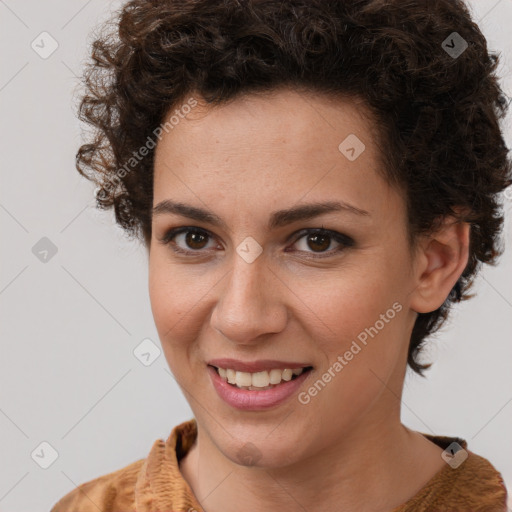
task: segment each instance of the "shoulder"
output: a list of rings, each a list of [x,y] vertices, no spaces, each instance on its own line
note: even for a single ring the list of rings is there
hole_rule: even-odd
[[[507,491],[502,476],[490,462],[485,458],[468,450],[466,441],[459,438],[439,436],[423,435],[445,450],[443,458],[447,463],[445,467],[437,473],[419,493],[405,504],[393,512],[420,512],[461,510],[475,512],[507,512]],[[461,451],[449,449],[456,444]]]
[[[178,458],[188,451],[195,439],[197,432],[195,420],[190,420],[173,428],[167,440],[159,439],[154,441],[150,451],[146,458],[140,459],[122,468],[89,481],[80,485],[61,498],[53,507],[50,512],[136,512],[136,509],[153,510],[155,504],[163,499],[168,502],[170,485],[180,497],[184,491],[188,493],[186,485],[179,470]]]
[[[100,510],[103,512],[110,512],[116,510],[123,510],[123,512],[135,512],[134,505],[134,494],[136,481],[139,473],[144,464],[145,459],[141,459],[122,468],[89,481],[80,485],[61,498],[53,507],[50,512],[96,512]]]
[[[449,493],[452,499],[460,500],[463,504],[466,500],[469,506],[473,506],[475,511],[506,512],[507,491],[502,476],[490,462],[485,458],[469,451],[467,460],[458,469],[447,468],[446,482],[450,485]]]

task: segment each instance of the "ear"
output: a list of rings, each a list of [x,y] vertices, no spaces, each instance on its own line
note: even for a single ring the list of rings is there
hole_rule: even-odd
[[[411,308],[418,313],[427,313],[438,309],[444,302],[467,265],[469,255],[470,223],[462,222],[450,216],[445,218],[438,229],[433,233],[420,239],[415,257],[414,273],[416,286],[411,294]]]

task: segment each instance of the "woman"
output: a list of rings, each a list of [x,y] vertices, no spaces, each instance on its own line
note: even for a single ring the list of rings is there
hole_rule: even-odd
[[[52,512],[133,511],[337,510],[382,512],[506,510],[506,491],[501,476],[489,461],[471,452],[463,439],[429,435],[410,430],[400,423],[400,399],[407,365],[420,374],[430,365],[420,361],[421,346],[446,318],[451,304],[464,299],[480,265],[496,261],[503,217],[498,194],[511,184],[511,166],[498,122],[507,110],[495,72],[497,58],[487,52],[486,41],[461,0],[407,2],[371,0],[346,2],[311,0],[227,2],[132,0],[121,10],[116,34],[96,40],[86,78],[88,90],[81,103],[81,118],[97,129],[95,138],[81,147],[76,158],[79,171],[98,184],[97,206],[115,209],[117,223],[143,241],[148,251],[150,297],[154,319],[168,364],[194,412],[194,419],[175,427],[167,441],[157,440],[146,458],[84,484],[61,499]]]

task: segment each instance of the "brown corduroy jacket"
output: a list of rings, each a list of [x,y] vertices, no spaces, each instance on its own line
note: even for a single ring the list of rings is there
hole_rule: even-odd
[[[196,439],[197,425],[194,419],[175,426],[166,442],[162,439],[155,441],[147,458],[139,460],[123,468],[85,483],[70,492],[54,505],[51,512],[132,512],[203,512],[202,508],[180,472],[178,462],[188,451]],[[501,475],[486,459],[466,450],[469,456],[457,467],[447,464],[412,498],[391,512],[507,512],[507,492]],[[468,445],[463,439],[422,434],[445,450],[454,441],[466,449]]]

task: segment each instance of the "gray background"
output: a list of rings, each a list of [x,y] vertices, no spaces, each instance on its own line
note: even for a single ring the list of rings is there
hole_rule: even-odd
[[[173,426],[193,416],[170,373],[162,353],[150,366],[144,366],[132,352],[147,337],[160,346],[152,317],[147,288],[147,259],[143,248],[125,238],[121,229],[114,225],[112,214],[95,211],[92,185],[74,170],[74,157],[81,140],[81,128],[75,116],[76,86],[94,29],[120,2],[51,0],[41,1],[0,0],[0,122],[1,188],[0,193],[1,260],[0,281],[1,346],[0,371],[0,512],[45,511],[77,485],[146,457],[155,439],[166,438]],[[489,459],[502,474],[512,492],[512,321],[512,260],[510,256],[512,195],[509,191],[504,239],[508,249],[497,268],[486,268],[475,285],[478,297],[455,308],[450,323],[429,346],[426,355],[436,362],[426,379],[408,375],[403,400],[403,422],[421,432],[464,437],[471,450]],[[512,1],[472,0],[469,4],[492,49],[502,52],[500,70],[504,91],[512,97],[512,38],[506,26],[512,26]],[[44,60],[30,45],[45,30],[59,45],[55,52]],[[59,251],[43,263],[31,250],[42,237],[48,237]],[[39,465],[51,462],[51,450],[40,443],[47,442],[58,452],[58,458],[45,470]],[[508,146],[512,148],[512,121],[508,115],[505,134]],[[48,37],[41,52],[51,48]]]

